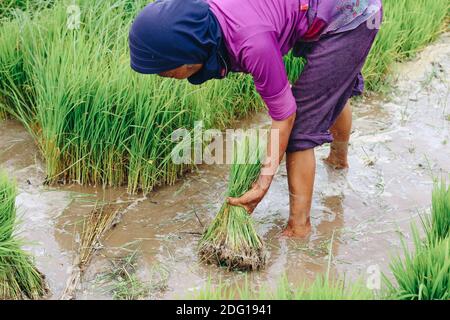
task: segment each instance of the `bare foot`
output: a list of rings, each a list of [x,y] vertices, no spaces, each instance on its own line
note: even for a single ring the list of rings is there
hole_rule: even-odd
[[[288,224],[284,231],[282,232],[280,236],[282,237],[295,238],[306,238],[311,232],[311,225],[309,221],[305,224],[300,224],[296,223],[291,220],[289,220]]]
[[[322,160],[330,167],[337,170],[347,169],[349,167],[347,158],[348,152],[348,145],[349,147],[348,141],[338,141],[334,140],[330,145],[330,151],[328,157]]]
[[[324,158],[322,159],[324,163],[328,165],[330,167],[336,170],[341,170],[349,168],[349,166],[347,160],[343,160],[338,158],[331,155],[326,158]]]

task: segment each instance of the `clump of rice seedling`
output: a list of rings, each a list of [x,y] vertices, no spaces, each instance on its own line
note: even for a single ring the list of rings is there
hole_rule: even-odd
[[[432,202],[432,211],[431,216],[423,218],[423,227],[426,234],[426,239],[421,239],[417,228],[413,226],[414,251],[411,253],[404,240],[402,239],[404,258],[396,257],[390,265],[396,284],[385,277],[385,281],[392,296],[397,299],[414,300],[450,300],[450,189],[443,180],[441,183],[436,183],[433,191]]]
[[[199,254],[202,260],[208,263],[215,264],[226,267],[230,270],[236,270],[249,271],[258,270],[264,267],[266,262],[266,255],[264,243],[257,233],[253,224],[252,218],[243,207],[233,206],[225,202],[211,224],[204,233],[199,246]],[[252,146],[247,136],[243,141],[243,148],[235,149],[233,157],[234,161],[230,172],[227,196],[232,197],[239,197],[249,190],[259,176],[261,169],[261,148],[258,146],[254,149],[255,143]],[[239,159],[243,159],[242,163]]]
[[[16,186],[7,178],[6,174],[0,172],[0,300],[38,299],[44,296],[47,292],[47,287],[45,283],[44,276],[38,271],[34,265],[31,257],[21,249],[21,241],[15,238],[14,233],[16,226],[16,210],[15,206],[16,190]]]
[[[362,280],[351,283],[342,279],[333,280],[322,276],[317,278],[309,287],[305,285],[298,287],[294,292],[292,298],[294,300],[371,300],[375,299],[374,292],[368,288]]]
[[[112,291],[114,301],[115,300],[143,300],[147,298],[149,294],[150,289],[143,283],[139,280],[136,274],[124,274],[125,278],[122,278],[116,282]]]

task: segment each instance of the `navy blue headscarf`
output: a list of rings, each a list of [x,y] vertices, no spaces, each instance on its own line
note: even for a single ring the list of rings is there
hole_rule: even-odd
[[[135,71],[145,74],[155,74],[174,69],[185,64],[203,64],[203,68],[188,79],[191,84],[200,84],[210,79],[215,78],[219,79],[225,76],[222,70],[227,70],[227,53],[222,38],[222,34],[219,23],[207,4],[204,0],[159,0],[147,5],[138,15],[132,25],[129,35],[131,66]]]

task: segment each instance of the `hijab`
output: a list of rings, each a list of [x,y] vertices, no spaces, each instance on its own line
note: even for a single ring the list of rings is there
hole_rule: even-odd
[[[226,76],[228,60],[227,53],[219,23],[205,0],[158,0],[149,4],[138,14],[131,27],[129,34],[129,41],[131,64],[132,69],[142,74],[155,74],[174,69],[186,64],[203,64],[203,68],[187,79],[193,84],[200,84],[210,79],[220,79]]]

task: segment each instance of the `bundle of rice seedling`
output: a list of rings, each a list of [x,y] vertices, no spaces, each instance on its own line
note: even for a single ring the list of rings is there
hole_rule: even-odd
[[[44,276],[38,271],[34,265],[31,257],[21,249],[21,241],[14,236],[14,231],[16,227],[16,210],[15,206],[16,190],[16,186],[7,178],[6,174],[0,172],[0,300],[34,299],[38,299],[47,293],[47,288],[44,280]]]
[[[201,259],[207,263],[216,264],[220,266],[225,266],[230,270],[252,271],[261,269],[265,266],[266,258],[264,243],[255,230],[251,216],[248,213],[243,207],[233,206],[225,202],[211,224],[204,233],[199,246],[199,254]],[[248,191],[259,176],[261,169],[261,148],[257,147],[252,147],[248,139],[245,137],[244,148],[238,150],[243,153],[243,158],[235,148],[233,164],[231,168],[227,196],[236,198],[241,197],[244,193]],[[238,161],[239,158],[243,159],[243,162]]]

